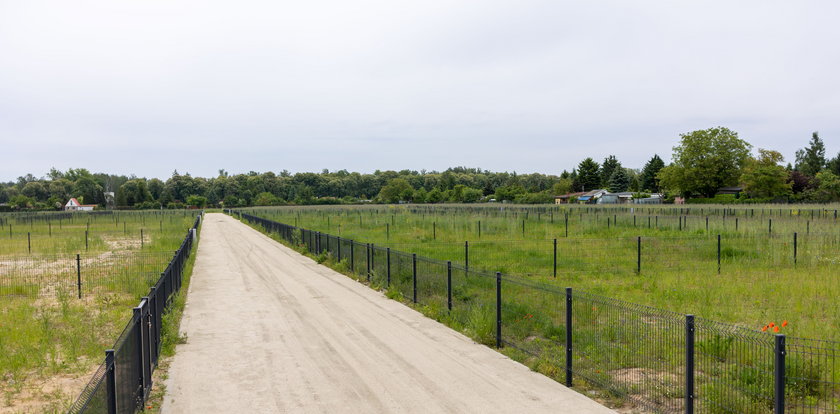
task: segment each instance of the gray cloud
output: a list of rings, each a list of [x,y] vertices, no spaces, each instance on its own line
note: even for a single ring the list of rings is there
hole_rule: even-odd
[[[44,174],[49,168],[87,167],[96,171],[166,177],[174,170],[208,176],[223,168],[233,172],[289,170],[293,171],[403,169],[440,169],[460,164],[492,169],[555,173],[574,167],[583,157],[615,154],[627,166],[639,167],[655,152],[667,159],[681,132],[721,125],[731,127],[756,147],[779,149],[791,162],[795,149],[805,145],[812,130],[820,130],[832,155],[838,151],[840,92],[840,50],[835,46],[840,30],[833,20],[840,13],[840,3],[816,1],[669,2],[639,1],[440,1],[406,2],[382,1],[238,2],[178,1],[108,2],[0,2],[0,138],[5,155],[0,166],[0,179],[7,180],[26,173]]]

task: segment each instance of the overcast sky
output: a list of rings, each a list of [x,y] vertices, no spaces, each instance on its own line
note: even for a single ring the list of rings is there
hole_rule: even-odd
[[[561,173],[589,155],[599,161],[613,153],[627,167],[639,168],[656,152],[668,161],[681,133],[720,125],[731,128],[756,147],[779,150],[791,162],[796,149],[806,146],[812,131],[819,131],[832,157],[840,150],[840,1],[563,1],[349,0],[339,1],[36,1],[0,1],[0,180],[7,181],[27,173],[43,176],[51,167],[165,178],[174,171],[214,177],[222,167],[230,173],[276,171],[441,169],[462,165],[500,171]]]

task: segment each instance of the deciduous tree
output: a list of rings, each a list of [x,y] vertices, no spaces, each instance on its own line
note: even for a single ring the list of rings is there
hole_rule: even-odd
[[[733,186],[737,184],[741,174],[741,170],[749,157],[750,144],[738,138],[737,133],[723,127],[717,127],[704,130],[699,130],[681,135],[681,140],[679,145],[673,148],[672,164],[662,169],[657,176],[662,186],[672,191],[689,196],[700,196],[713,197],[718,189],[725,186]]]
[[[787,197],[791,192],[791,183],[787,182],[788,174],[784,167],[780,164],[784,162],[784,158],[779,152],[770,150],[760,149],[758,158],[753,158],[749,159],[743,171],[741,181],[744,185],[744,189],[751,197],[766,198],[774,198]]]

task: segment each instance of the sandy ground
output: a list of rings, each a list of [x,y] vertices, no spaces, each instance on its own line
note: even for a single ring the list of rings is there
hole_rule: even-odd
[[[162,413],[223,412],[269,413],[273,412],[424,413],[613,413],[609,409],[448,328],[399,303],[297,253],[223,214],[207,214],[181,329],[189,337],[186,344],[178,346],[166,384]]]

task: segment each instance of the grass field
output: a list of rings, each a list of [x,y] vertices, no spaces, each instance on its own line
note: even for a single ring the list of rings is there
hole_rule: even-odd
[[[787,320],[786,334],[823,339],[840,340],[840,283],[836,281],[840,259],[840,219],[834,219],[834,206],[738,207],[706,206],[675,208],[671,206],[631,207],[573,206],[524,208],[496,205],[488,206],[392,206],[273,208],[253,210],[261,217],[437,259],[465,264],[465,242],[469,242],[469,267],[521,276],[562,287],[570,286],[593,293],[681,313],[690,313],[759,330],[770,322]],[[557,274],[554,278],[554,239],[557,239]],[[718,270],[718,234],[721,238],[719,275]],[[794,263],[794,232],[796,236],[796,259]]]
[[[171,212],[118,212],[111,214],[76,213],[2,214],[0,220],[4,233],[0,240],[0,388],[0,411],[25,412],[61,411],[73,400],[89,378],[90,371],[100,364],[104,350],[111,346],[140,298],[157,279],[190,228],[197,213],[186,211]]]
[[[722,237],[721,274],[717,273],[717,234],[712,233],[714,212],[698,208],[671,215],[666,208],[650,209],[660,216],[660,226],[646,229],[647,217],[638,210],[573,208],[568,217],[578,214],[579,222],[569,219],[570,238],[565,238],[565,214],[559,227],[547,208],[491,210],[472,207],[368,207],[358,208],[293,208],[252,210],[258,216],[333,234],[341,232],[344,240],[299,230],[286,235],[301,252],[325,250],[314,259],[362,281],[487,345],[495,345],[495,276],[479,269],[507,271],[501,291],[502,352],[559,381],[563,382],[567,327],[574,326],[572,338],[574,377],[602,400],[632,401],[643,412],[684,412],[686,313],[695,314],[695,399],[699,412],[766,413],[774,406],[774,336],[759,329],[773,320],[788,337],[786,393],[789,412],[840,412],[840,369],[837,343],[801,339],[795,336],[834,337],[836,330],[836,284],[831,278],[831,267],[822,259],[802,260],[809,255],[831,255],[833,215],[825,208],[813,220],[827,231],[810,233],[794,264],[790,242],[784,243],[784,233],[750,231],[744,223],[762,223],[752,210],[726,211],[727,219],[737,218],[739,228]],[[774,210],[777,229],[788,230],[810,225],[803,215]],[[477,234],[478,219],[482,224],[481,242],[471,242],[469,271],[464,262],[464,243],[456,239]],[[638,238],[627,235],[642,232],[648,262],[637,275]],[[452,260],[452,309],[447,306],[446,263],[421,257]],[[558,236],[558,262],[569,266],[553,278],[553,236]],[[572,311],[567,313],[562,286],[571,286],[575,292]],[[608,213],[610,226],[596,224]],[[478,246],[484,243],[491,247],[482,255]],[[702,228],[692,228],[691,222],[702,220]],[[710,215],[709,232],[705,229],[705,215]],[[393,248],[386,263],[385,246]],[[415,263],[409,253],[421,255]],[[282,233],[269,233],[280,241]],[[375,250],[364,245],[376,241]],[[412,284],[413,267],[418,276]],[[632,248],[621,244],[633,240]],[[365,269],[370,256],[370,274]]]

